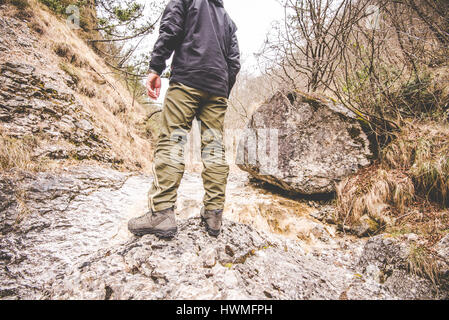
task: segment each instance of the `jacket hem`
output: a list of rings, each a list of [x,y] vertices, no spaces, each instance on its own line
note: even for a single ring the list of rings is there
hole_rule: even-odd
[[[216,74],[208,70],[188,70],[176,71],[174,70],[172,75],[170,79],[171,82],[179,82],[185,85],[208,93],[217,96],[221,97],[228,98],[228,81],[223,79]]]

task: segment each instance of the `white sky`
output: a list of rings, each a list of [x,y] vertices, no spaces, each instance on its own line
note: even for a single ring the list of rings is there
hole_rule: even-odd
[[[248,71],[252,71],[256,63],[253,55],[260,50],[273,21],[278,20],[283,18],[284,12],[282,6],[275,0],[224,0],[224,4],[225,8],[238,27],[237,35],[242,56],[243,68]]]

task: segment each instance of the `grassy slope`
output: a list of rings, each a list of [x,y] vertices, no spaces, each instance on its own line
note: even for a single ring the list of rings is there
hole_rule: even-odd
[[[39,52],[51,61],[50,65],[36,67],[45,70],[45,68],[58,68],[77,80],[77,89],[76,96],[82,104],[85,112],[89,113],[95,120],[95,124],[108,139],[112,146],[112,150],[124,160],[123,169],[132,170],[149,170],[152,157],[152,145],[146,134],[139,129],[140,125],[151,110],[137,103],[132,104],[132,99],[123,82],[86,43],[82,38],[82,34],[70,29],[61,18],[57,17],[45,6],[35,0],[28,0],[28,5],[26,9],[15,8],[11,6],[5,14],[18,14],[13,10],[27,10],[30,16],[29,25],[39,39],[38,48]],[[8,141],[2,139],[2,149],[3,157],[10,158],[4,161],[10,161],[7,167],[17,167],[25,169],[32,167],[38,170],[43,169],[39,166],[31,166],[26,150],[33,146],[24,141]],[[7,57],[8,61],[33,62],[26,56],[18,51],[15,57]]]

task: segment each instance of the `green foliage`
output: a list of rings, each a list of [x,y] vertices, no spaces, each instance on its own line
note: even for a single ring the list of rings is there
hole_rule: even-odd
[[[86,5],[86,0],[38,0],[41,2],[53,11],[58,14],[66,15],[66,8],[70,5],[74,5],[80,7],[82,7]]]
[[[38,0],[48,7],[53,11],[57,13],[61,14],[65,12],[65,6],[63,5],[63,1],[51,0]]]
[[[81,35],[88,40],[88,42],[101,56],[105,57],[106,62],[114,67],[119,71],[126,73],[127,81],[131,74],[145,74],[148,68],[149,56],[138,57],[139,53],[138,46],[143,43],[142,38],[151,34],[154,30],[157,19],[166,1],[115,0],[38,0],[56,13],[63,16],[67,16],[66,8],[70,5],[77,6],[80,10],[80,27],[86,32]],[[128,65],[133,65],[133,70],[129,70]],[[151,12],[145,9],[151,7]]]
[[[0,0],[0,5],[5,4],[9,4],[13,5],[19,9],[22,10],[28,8],[29,6],[28,0]]]
[[[133,3],[130,7],[124,8],[123,8],[119,6],[114,7],[113,11],[118,20],[122,22],[126,22],[138,16],[143,8],[143,6],[137,3]]]
[[[151,12],[158,13],[161,9],[160,2],[154,1],[147,1],[144,6],[140,1],[134,0],[115,0],[111,1],[103,0],[98,0],[96,3],[98,15],[98,28],[106,38],[127,38],[135,36],[140,36],[147,35],[154,30],[154,20],[146,14],[145,9],[146,6],[150,6],[155,9]]]

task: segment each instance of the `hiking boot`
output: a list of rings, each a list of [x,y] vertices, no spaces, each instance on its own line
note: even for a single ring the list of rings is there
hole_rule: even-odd
[[[204,207],[201,210],[201,216],[202,220],[205,224],[206,228],[206,230],[210,236],[217,237],[219,234],[221,229],[222,223],[222,218],[223,210],[207,210],[206,211]]]
[[[177,228],[175,216],[173,208],[169,208],[161,211],[155,212],[150,211],[146,214],[142,216],[135,218],[131,219],[128,223],[128,227],[129,231],[135,235],[140,236],[147,234],[152,234],[158,237],[163,238],[171,238],[175,236],[177,232]]]

